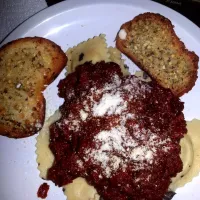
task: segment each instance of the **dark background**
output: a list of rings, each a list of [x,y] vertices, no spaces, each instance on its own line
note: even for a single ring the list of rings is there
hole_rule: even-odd
[[[197,25],[200,27],[200,0],[152,0],[154,1],[167,6],[175,10],[183,15],[192,21]],[[63,1],[61,0],[46,0],[48,6],[50,6],[54,4]]]
[[[175,10],[183,15],[192,21],[198,26],[200,27],[200,0],[152,0],[154,1],[167,6]]]

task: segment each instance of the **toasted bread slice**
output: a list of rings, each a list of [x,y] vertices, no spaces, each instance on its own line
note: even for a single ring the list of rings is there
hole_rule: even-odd
[[[0,134],[8,137],[19,138],[31,136],[41,129],[43,125],[45,114],[45,100],[42,92],[58,75],[65,66],[67,61],[67,57],[60,47],[51,41],[40,37],[28,37],[13,41],[3,46],[0,50],[0,126]]]
[[[173,26],[169,19],[164,17],[159,14],[151,13],[145,13],[137,16],[132,20],[122,25],[117,35],[116,40],[116,45],[118,49],[126,55],[143,70],[159,83],[159,84],[165,88],[169,88],[176,96],[180,96],[192,89],[194,85],[197,78],[198,61],[199,59],[197,55],[193,52],[188,51],[185,46],[180,40],[175,33]]]

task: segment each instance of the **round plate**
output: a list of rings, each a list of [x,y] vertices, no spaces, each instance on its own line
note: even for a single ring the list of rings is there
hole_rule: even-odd
[[[200,29],[186,18],[174,11],[157,3],[147,0],[140,0],[136,1],[132,0],[103,0],[99,1],[87,0],[67,0],[46,9],[42,11],[26,21],[16,29],[5,39],[1,45],[18,38],[29,36],[40,36],[52,40],[62,47],[64,51],[73,46],[87,39],[98,35],[102,33],[106,34],[107,41],[108,45],[114,46],[115,37],[121,25],[125,22],[130,20],[140,13],[149,12],[154,12],[159,13],[170,19],[175,27],[175,30],[177,34],[185,44],[188,49],[194,51],[200,57]],[[1,182],[0,193],[1,200],[33,200],[37,199],[37,192],[38,188],[43,181],[39,176],[36,160],[35,147],[35,135],[29,138],[16,140],[0,136],[0,178]],[[200,119],[200,111],[199,107],[200,97],[200,79],[198,79],[194,88],[189,93],[184,95],[181,99],[185,102],[185,107],[184,112],[186,120],[191,120],[194,118]],[[192,182],[177,190],[177,194],[172,200],[200,200],[199,188],[200,182],[200,175],[192,180]],[[48,118],[59,106],[63,101],[57,97],[57,85],[60,79],[64,77],[64,70],[57,79],[46,89],[45,94],[47,105],[46,114]],[[50,189],[47,200],[64,200],[65,198],[61,189],[50,182]],[[132,72],[136,66],[127,59],[127,63],[130,67]]]

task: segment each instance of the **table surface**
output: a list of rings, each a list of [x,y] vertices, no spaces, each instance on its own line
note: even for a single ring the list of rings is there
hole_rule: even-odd
[[[28,18],[52,4],[62,1],[63,0],[9,0],[0,0],[0,22],[1,26],[0,31],[0,44],[4,38],[13,30],[20,24]],[[179,12],[184,15],[195,23],[200,27],[200,13],[199,15],[200,7],[200,3],[197,3],[197,0],[189,0],[185,1],[179,0],[152,0],[161,3]]]
[[[47,7],[47,4],[45,0],[0,0],[0,22],[1,26],[0,31],[0,42],[14,29],[25,20],[41,10]]]

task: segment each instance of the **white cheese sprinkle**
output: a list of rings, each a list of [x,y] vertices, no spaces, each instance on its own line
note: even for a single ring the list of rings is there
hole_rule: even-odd
[[[39,129],[42,127],[42,124],[37,122],[35,125],[36,128]]]
[[[150,85],[141,85],[139,79],[135,78],[134,79],[127,77],[125,81],[121,79],[116,74],[109,83],[105,84],[103,88],[98,89],[94,87],[86,94],[82,94],[83,98],[83,102],[79,102],[82,100],[77,99],[77,109],[70,112],[67,119],[64,120],[64,126],[68,125],[69,130],[77,131],[81,131],[82,123],[86,123],[90,120],[95,117],[99,118],[103,117],[108,118],[114,116],[115,120],[106,120],[107,127],[96,134],[93,139],[94,145],[92,148],[86,148],[83,152],[83,161],[89,161],[96,165],[100,165],[102,169],[102,173],[108,178],[112,176],[118,169],[125,171],[127,167],[131,163],[135,165],[133,170],[137,171],[149,167],[153,164],[155,156],[157,156],[157,152],[161,150],[165,152],[171,149],[166,144],[172,140],[168,139],[163,139],[150,131],[140,126],[136,117],[135,113],[129,113],[129,102],[131,102],[144,97],[146,93],[150,91]],[[77,164],[82,167],[82,163],[78,160]],[[130,126],[127,126],[127,123],[134,123]]]
[[[119,34],[118,34],[120,39],[125,40],[127,35],[127,31],[126,33],[125,29],[121,29],[119,32]]]
[[[81,109],[80,112],[80,116],[83,122],[84,121],[87,119],[88,115],[88,113]]]
[[[106,114],[111,115],[116,114],[120,114],[126,107],[126,106],[123,102],[125,101],[120,97],[120,93],[118,92],[114,93],[116,94],[108,93],[104,94],[99,103],[94,104],[93,111],[93,115],[96,116],[104,116]]]
[[[20,83],[19,82],[16,86],[17,90],[18,89],[20,88],[22,84]]]

